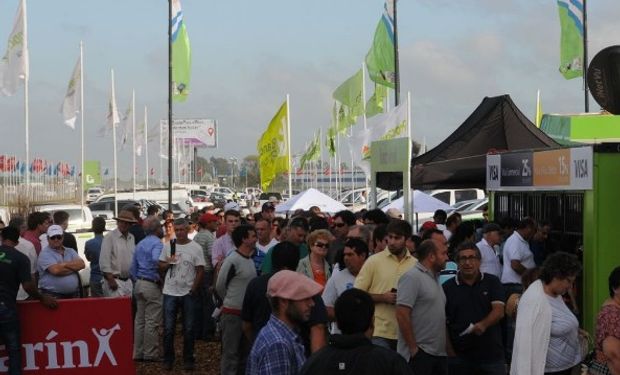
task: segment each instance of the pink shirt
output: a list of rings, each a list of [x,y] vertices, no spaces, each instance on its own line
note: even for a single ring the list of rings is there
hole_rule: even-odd
[[[24,233],[22,237],[27,240],[31,242],[34,246],[37,254],[38,256],[42,249],[41,243],[39,239],[39,236],[33,231],[29,230],[25,232]]]

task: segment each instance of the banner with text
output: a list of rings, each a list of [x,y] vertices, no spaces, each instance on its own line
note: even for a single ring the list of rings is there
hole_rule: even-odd
[[[23,374],[61,374],[74,375],[86,374],[90,375],[115,373],[120,374],[135,374],[136,370],[132,358],[133,347],[131,303],[130,298],[87,298],[89,299],[59,300],[59,307],[54,310],[47,309],[40,302],[21,302],[18,307],[21,333]],[[0,373],[6,373],[8,369],[8,356],[4,345],[0,345]]]
[[[531,152],[514,152],[499,154],[487,155],[487,171],[486,176],[487,190],[492,191],[510,190],[515,191],[522,190],[526,191],[539,190],[591,190],[593,185],[593,151],[590,146]]]
[[[200,147],[217,148],[217,124],[215,120],[207,119],[173,119],[173,133],[174,139],[182,140],[183,144],[195,147]],[[168,128],[168,120],[160,120],[160,124],[164,129]]]

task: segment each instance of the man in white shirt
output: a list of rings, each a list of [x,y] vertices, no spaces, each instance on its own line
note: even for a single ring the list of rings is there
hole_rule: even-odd
[[[519,223],[514,233],[509,237],[504,246],[503,255],[503,267],[501,279],[502,284],[506,287],[506,298],[515,293],[522,293],[522,288],[521,275],[527,270],[535,267],[534,257],[529,245],[529,240],[533,237],[537,230],[537,224],[535,220],[531,218],[523,218]]]
[[[343,253],[344,261],[346,268],[340,271],[334,272],[328,281],[323,292],[322,297],[326,307],[329,321],[335,322],[335,304],[338,297],[346,290],[353,288],[356,277],[369,255],[369,250],[367,244],[362,240],[358,238],[351,238],[345,243]],[[331,334],[339,334],[340,331],[335,323],[332,323],[331,330]]]
[[[483,237],[476,245],[480,251],[481,255],[481,259],[480,272],[494,275],[499,278],[501,278],[502,271],[502,267],[495,247],[501,242],[501,227],[494,223],[488,223],[482,228]]]
[[[174,337],[179,310],[183,309],[183,369],[191,371],[195,368],[194,343],[195,306],[204,275],[205,258],[201,246],[188,238],[189,224],[186,218],[175,219],[174,226],[176,240],[173,244],[169,243],[165,244],[159,259],[159,265],[160,271],[165,273],[163,290],[164,340],[164,369],[168,371],[173,369],[175,360]]]
[[[271,225],[268,219],[259,215],[254,226],[256,231],[257,236],[256,249],[264,254],[266,254],[268,250],[274,246],[279,243],[276,239],[271,237]]]

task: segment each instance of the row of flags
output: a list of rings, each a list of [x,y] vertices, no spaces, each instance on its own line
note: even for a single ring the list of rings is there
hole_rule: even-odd
[[[22,82],[27,80],[29,73],[26,0],[19,0],[12,30],[8,38],[6,52],[0,60],[0,95],[11,96],[15,94]],[[172,52],[172,82],[174,89],[172,95],[174,100],[182,102],[186,100],[189,94],[191,71],[191,48],[180,0],[171,0],[172,14],[172,19],[170,20]],[[81,112],[81,91],[83,91],[83,80],[84,74],[82,52],[82,46],[80,46],[80,54],[70,77],[60,111],[67,126],[74,129],[78,114]],[[114,90],[108,106],[107,121],[107,126],[100,134],[107,134],[109,129],[124,121],[123,131],[121,133],[121,150],[129,138],[131,118],[134,109],[131,103],[123,117],[119,116]],[[146,131],[144,123],[140,123],[137,132],[135,153],[140,156],[146,146],[144,132]]]
[[[29,165],[15,156],[5,155],[0,155],[0,173],[18,173],[22,175],[27,171],[34,174],[53,176],[75,176],[77,172],[76,166],[65,162],[58,162],[58,163],[49,161],[39,158],[35,158]]]

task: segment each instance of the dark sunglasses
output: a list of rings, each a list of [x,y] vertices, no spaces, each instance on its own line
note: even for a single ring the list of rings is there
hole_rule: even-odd
[[[340,228],[345,226],[347,224],[343,223],[334,223],[334,226]]]
[[[64,237],[61,235],[54,235],[56,236],[51,236],[50,239],[53,240],[60,240]]]
[[[329,244],[327,243],[319,242],[315,242],[314,245],[315,246],[323,248],[328,248],[329,246]]]

